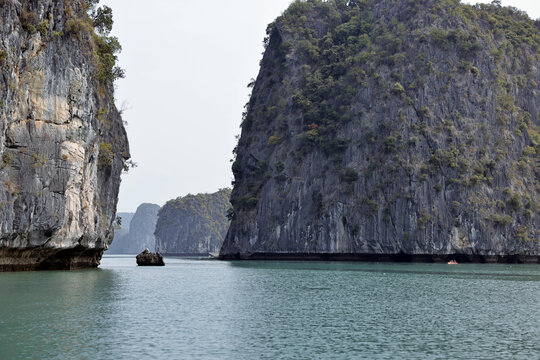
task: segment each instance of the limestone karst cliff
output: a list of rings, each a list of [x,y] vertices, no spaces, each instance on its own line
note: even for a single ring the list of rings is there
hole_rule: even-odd
[[[155,233],[156,239],[156,251],[163,254],[174,255],[206,255],[219,252],[220,247],[227,232],[230,221],[227,217],[227,213],[230,208],[229,198],[231,193],[231,189],[222,189],[215,193],[208,194],[189,195],[172,200],[166,203],[159,212]]]
[[[131,215],[128,212],[125,217],[126,223],[124,223],[124,217],[122,217],[122,230],[126,225],[128,230],[122,233],[117,237],[118,230],[115,230],[114,240],[106,254],[138,254],[146,249],[154,251],[156,242],[154,234],[158,217],[159,205],[144,203],[137,208],[136,213]]]
[[[220,253],[223,258],[261,258],[412,259],[443,260],[450,257],[471,261],[538,261],[540,253],[540,69],[540,24],[518,10],[500,6],[500,2],[474,6],[462,4],[457,0],[354,0],[295,1],[285,13],[269,26],[265,54],[245,112],[233,170],[235,178],[231,201],[234,208],[232,224]]]
[[[0,65],[2,72],[0,85],[0,270],[69,269],[98,266],[104,251],[112,240],[121,172],[130,156],[126,133],[120,115],[115,106],[113,82],[123,72],[115,66],[116,54],[120,47],[116,39],[108,36],[112,23],[106,15],[94,20],[89,16],[96,1],[66,0],[0,0]]]

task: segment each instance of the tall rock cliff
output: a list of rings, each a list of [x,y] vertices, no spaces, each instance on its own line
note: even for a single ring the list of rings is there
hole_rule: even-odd
[[[221,252],[222,258],[293,258],[410,259],[443,260],[451,257],[471,261],[538,261],[540,250],[540,84],[540,23],[514,8],[501,7],[499,2],[474,6],[461,4],[458,0],[328,0],[297,1],[269,27],[264,58],[245,113],[233,171],[236,178],[231,200],[234,207],[233,220]]]
[[[158,217],[158,211],[160,210],[160,206],[155,204],[145,204],[140,205],[130,220],[129,215],[126,219],[131,221],[128,224],[128,232],[117,238],[115,230],[115,239],[107,253],[110,254],[138,254],[147,248],[153,252],[155,248],[156,240],[154,234]],[[124,223],[124,218],[122,218],[122,223]]]
[[[93,21],[88,14],[92,9],[89,3],[79,0],[5,0],[0,2],[0,65],[2,72],[0,85],[0,270],[67,269],[97,266],[103,252],[112,240],[121,172],[129,155],[128,142],[120,115],[113,102],[113,80],[123,72],[115,66],[116,54],[120,47],[116,39],[108,36],[112,22],[107,11],[97,11],[101,16]]]
[[[206,255],[219,252],[222,243],[227,231],[230,222],[226,215],[231,206],[229,201],[231,189],[222,189],[215,193],[211,194],[188,195],[167,202],[160,211],[155,233],[156,237],[156,250],[162,254],[177,255]]]

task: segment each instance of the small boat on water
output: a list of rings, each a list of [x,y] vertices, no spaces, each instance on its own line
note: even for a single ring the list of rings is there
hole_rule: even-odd
[[[456,260],[450,260],[448,263],[448,265],[457,265],[458,264]]]

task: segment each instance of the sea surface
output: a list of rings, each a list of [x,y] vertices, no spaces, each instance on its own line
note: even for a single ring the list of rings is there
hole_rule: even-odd
[[[311,262],[228,262],[175,258],[166,258],[166,267],[142,268],[136,266],[134,256],[105,256],[100,269],[66,272],[0,273],[0,359],[540,359],[540,265],[472,265]]]

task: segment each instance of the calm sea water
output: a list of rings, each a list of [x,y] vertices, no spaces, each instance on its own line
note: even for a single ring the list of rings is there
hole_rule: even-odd
[[[279,358],[292,359],[540,359],[540,265],[476,265],[408,264],[274,262],[225,262],[167,258],[165,268],[137,268],[134,257],[105,257],[99,270],[66,272],[0,273],[0,359],[271,359]]]

